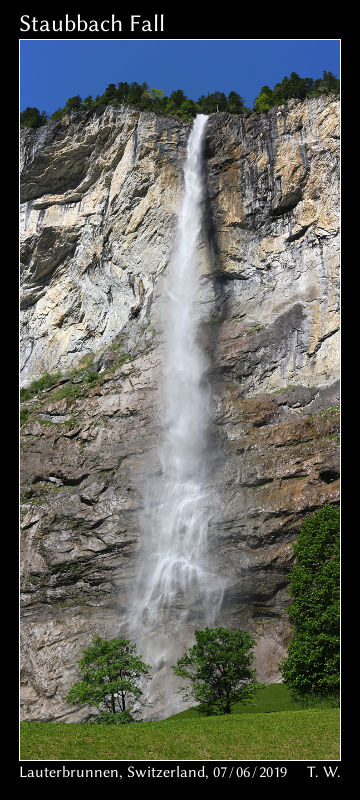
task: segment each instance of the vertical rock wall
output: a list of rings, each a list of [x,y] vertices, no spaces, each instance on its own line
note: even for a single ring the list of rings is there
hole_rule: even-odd
[[[161,308],[164,275],[171,256],[182,183],[182,165],[190,126],[179,121],[125,108],[109,108],[100,114],[74,114],[66,125],[61,122],[22,132],[22,259],[23,385],[47,371],[63,373],[54,386],[24,402],[26,421],[22,428],[22,648],[23,718],[79,721],[85,713],[68,707],[64,698],[77,673],[75,663],[94,632],[103,636],[126,635],[129,593],[135,574],[142,481],[156,462],[156,446],[162,422],[162,399],[159,390],[162,363]],[[339,502],[339,342],[339,172],[339,101],[330,96],[303,102],[292,101],[265,114],[245,118],[214,113],[208,121],[204,176],[206,188],[201,256],[203,321],[200,336],[211,363],[213,423],[209,456],[212,493],[210,543],[214,572],[225,576],[227,587],[219,625],[250,630],[256,640],[256,664],[260,680],[279,681],[278,664],[288,645],[290,629],[286,613],[288,573],[293,557],[292,546],[305,516],[325,504]],[[171,709],[159,706],[155,713],[166,715]],[[183,641],[191,637],[191,620]],[[168,622],[176,634],[176,618]]]

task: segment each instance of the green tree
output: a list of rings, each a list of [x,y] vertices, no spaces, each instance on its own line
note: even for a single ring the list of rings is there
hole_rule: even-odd
[[[167,97],[164,107],[164,114],[169,115],[175,115],[179,113],[179,109],[178,109],[173,101],[168,98]]]
[[[244,110],[243,98],[235,91],[230,91],[227,100],[226,107],[226,111],[231,114],[241,114]]]
[[[126,82],[120,82],[118,83],[117,92],[117,99],[118,99],[120,103],[125,103],[128,95],[129,89],[129,84]]]
[[[184,90],[179,89],[179,90],[174,91],[170,94],[169,99],[173,104],[174,104],[175,108],[179,108],[183,102],[187,99],[183,91]]]
[[[166,100],[165,92],[161,89],[151,88],[144,91],[142,97],[140,104],[141,107],[150,108],[151,110],[158,111],[164,108]]]
[[[101,97],[101,101],[106,105],[110,105],[118,103],[118,93],[116,85],[113,82],[106,87],[105,91]]]
[[[155,102],[160,101],[165,97],[165,92],[161,89],[152,88],[146,91],[145,91],[143,96],[148,97],[151,101]]]
[[[68,98],[63,110],[66,113],[74,109],[78,109],[81,107],[81,103],[82,99],[80,95],[79,95]]]
[[[291,83],[289,77],[285,76],[282,81],[275,84],[273,91],[273,105],[277,105],[280,104],[285,103],[287,99],[291,98],[292,94],[291,93]]]
[[[177,112],[183,119],[190,120],[195,117],[199,110],[199,107],[192,99],[188,98],[182,102]]]
[[[290,573],[289,590],[293,600],[287,611],[294,627],[294,636],[289,646],[287,658],[283,659],[280,666],[284,681],[290,688],[296,698],[335,696],[339,695],[339,670],[340,664],[339,629],[340,583],[340,510],[328,505],[305,520],[294,548],[296,562]]]
[[[98,713],[89,715],[86,719],[102,724],[122,724],[135,721],[135,716],[144,703],[141,685],[150,673],[150,668],[136,653],[136,646],[124,638],[118,638],[106,640],[94,635],[92,645],[85,649],[82,657],[78,663],[78,669],[81,679],[73,685],[68,694],[66,699],[69,704],[97,707]]]
[[[330,71],[323,71],[323,77],[315,80],[315,87],[317,95],[333,92],[340,92],[340,80],[334,76],[334,74]]]
[[[148,84],[145,82],[141,85],[136,82],[129,83],[129,86],[127,96],[127,103],[130,105],[139,105],[142,97],[144,93],[149,89]]]
[[[314,89],[314,79],[312,78],[305,78],[303,79],[304,83],[306,96],[312,96]]]
[[[216,91],[207,95],[208,96],[203,95],[198,99],[197,103],[202,113],[208,114],[213,113],[218,111],[222,112],[227,110],[227,99],[225,93],[218,91]]]
[[[87,109],[92,107],[93,103],[92,95],[90,93],[90,95],[83,99],[81,106],[83,108]]]
[[[302,79],[296,72],[292,72],[289,80],[287,85],[287,89],[288,97],[291,97],[299,99],[304,99],[306,95],[306,84],[305,79]]]
[[[46,123],[48,118],[45,111],[41,112],[35,107],[27,107],[20,115],[20,127],[26,127],[37,128]]]
[[[254,112],[260,113],[269,110],[274,104],[274,99],[272,90],[266,85],[264,85],[261,90],[259,95],[254,101]]]
[[[218,91],[216,91],[209,95],[208,96],[208,100],[210,104],[210,112],[217,112],[217,111],[221,112],[226,110],[227,99],[225,93]]]
[[[213,708],[223,714],[230,714],[232,705],[237,702],[245,703],[251,699],[259,685],[255,680],[255,671],[251,667],[254,657],[251,650],[255,643],[246,631],[237,631],[233,632],[223,627],[213,628],[206,627],[203,631],[195,631],[196,643],[182,656],[172,668],[175,674],[187,681],[187,685],[178,690],[187,699],[192,698],[199,704],[197,709],[208,714],[213,712]]]
[[[51,120],[55,120],[56,121],[61,119],[64,117],[64,113],[66,113],[62,110],[64,109],[58,108],[53,113],[50,118]]]
[[[209,108],[208,97],[204,95],[202,95],[198,98],[197,103],[201,110],[202,111],[200,112],[205,114],[209,113]]]

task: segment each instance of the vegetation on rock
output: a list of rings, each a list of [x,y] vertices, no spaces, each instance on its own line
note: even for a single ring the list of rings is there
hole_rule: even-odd
[[[291,98],[302,100],[306,98],[318,97],[325,94],[340,92],[340,81],[331,72],[324,71],[322,78],[315,79],[309,78],[301,78],[297,73],[292,72],[289,79],[286,75],[282,81],[277,83],[272,90],[267,85],[263,86],[258,97],[254,100],[254,111],[258,113],[269,110],[272,107],[281,105]]]
[[[37,128],[43,125],[48,121],[49,117],[46,111],[41,112],[35,107],[27,107],[20,115],[20,126],[27,128]]]
[[[33,380],[28,387],[22,387],[20,390],[20,399],[22,402],[28,400],[39,392],[56,384],[62,377],[60,370],[54,374],[46,373],[40,377]]]
[[[54,121],[62,119],[73,110],[82,111],[110,106],[119,106],[123,104],[164,115],[176,115],[185,120],[191,120],[199,113],[225,112],[234,115],[254,112],[259,113],[286,102],[290,98],[303,99],[307,97],[316,97],[326,94],[340,92],[340,81],[329,71],[324,71],[321,79],[302,78],[293,71],[288,79],[286,75],[281,83],[277,83],[272,91],[267,85],[263,86],[258,97],[254,101],[253,109],[244,106],[243,99],[238,92],[231,90],[228,95],[220,91],[216,91],[201,96],[196,102],[185,95],[181,88],[166,96],[162,89],[150,88],[147,83],[123,82],[109,84],[102,95],[98,95],[94,98],[90,95],[83,99],[78,95],[69,98],[63,108],[58,108],[51,116],[33,107],[27,107],[20,115],[20,127],[37,128],[50,120]]]

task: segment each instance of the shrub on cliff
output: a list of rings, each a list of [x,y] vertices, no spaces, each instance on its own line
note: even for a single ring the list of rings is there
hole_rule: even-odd
[[[251,667],[254,657],[251,650],[255,643],[246,631],[237,631],[233,632],[223,627],[213,628],[206,627],[203,631],[195,631],[196,643],[182,656],[172,668],[175,674],[187,681],[187,685],[178,690],[186,699],[193,698],[198,704],[197,709],[208,714],[214,713],[214,709],[223,714],[230,714],[232,705],[238,702],[245,703],[253,698],[255,690],[261,686],[255,680],[255,671]]]
[[[39,109],[35,107],[27,107],[20,115],[20,128],[37,128],[43,125],[48,121],[48,117],[45,111],[40,113]]]
[[[289,590],[294,600],[288,609],[289,616],[294,625],[294,637],[290,643],[287,658],[280,663],[280,668],[284,681],[290,688],[295,698],[306,700],[309,697],[339,696],[339,655],[340,555],[340,510],[330,506],[325,507],[306,519],[294,548],[296,563],[290,573],[290,581]]]
[[[82,657],[78,663],[78,669],[81,679],[73,685],[68,694],[66,700],[69,704],[83,706],[91,706],[97,708],[97,713],[91,713],[85,720],[101,724],[123,724],[134,722],[140,706],[144,704],[141,685],[144,679],[149,675],[150,669],[135,652],[136,646],[129,641],[121,637],[110,640],[106,640],[94,635],[92,645],[85,649]]]
[[[40,377],[33,380],[28,387],[22,387],[20,390],[20,398],[21,402],[26,401],[39,392],[56,384],[62,377],[62,373],[59,371],[52,374],[46,373]]]

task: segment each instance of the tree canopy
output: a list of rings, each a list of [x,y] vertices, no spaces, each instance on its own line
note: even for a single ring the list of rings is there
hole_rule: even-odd
[[[286,75],[281,83],[277,83],[272,90],[268,85],[263,86],[251,109],[244,106],[243,99],[237,91],[231,90],[228,95],[219,90],[203,95],[196,101],[187,97],[182,89],[177,89],[167,96],[161,88],[149,87],[147,83],[127,82],[109,83],[102,95],[98,95],[94,98],[90,95],[83,99],[78,95],[68,98],[63,108],[56,109],[50,117],[45,111],[41,112],[36,108],[28,108],[20,114],[20,126],[36,128],[50,120],[59,120],[72,110],[83,111],[93,108],[110,105],[119,106],[123,104],[165,115],[176,115],[185,120],[191,120],[198,113],[206,113],[225,112],[233,115],[264,112],[293,98],[317,97],[327,93],[339,92],[341,82],[330,72],[324,71],[321,79],[302,78],[293,71],[288,79]]]
[[[287,658],[281,662],[280,667],[285,683],[289,686],[295,697],[304,698],[309,695],[321,697],[339,694],[340,648],[339,644],[340,588],[340,510],[328,505],[304,520],[297,542],[294,546],[296,562],[290,573],[289,591],[293,599],[288,609],[288,613],[293,625],[294,636],[289,646]]]
[[[48,116],[44,110],[42,113],[35,107],[27,107],[20,115],[20,126],[27,128],[37,128],[44,124],[48,121]]]
[[[255,680],[255,672],[252,668],[254,656],[251,650],[255,643],[246,631],[231,631],[223,627],[211,628],[207,627],[203,630],[195,630],[195,644],[172,667],[174,674],[188,682],[178,690],[186,699],[193,698],[198,704],[198,710],[208,714],[213,713],[214,709],[223,714],[230,714],[232,705],[237,702],[245,703],[251,699],[259,685]]]
[[[82,657],[78,663],[78,669],[81,679],[74,684],[68,694],[66,699],[68,703],[74,705],[95,707],[98,713],[90,713],[86,720],[104,724],[122,724],[135,721],[135,717],[139,710],[140,706],[144,704],[143,697],[142,682],[149,676],[150,666],[144,663],[140,656],[136,654],[136,646],[129,641],[121,637],[110,640],[106,640],[94,635],[92,645],[85,649]]]
[[[330,72],[324,71],[322,78],[315,79],[309,78],[301,78],[297,73],[292,72],[289,79],[286,75],[281,82],[276,83],[272,91],[268,85],[263,86],[258,97],[254,100],[254,110],[258,113],[266,111],[275,106],[281,105],[291,98],[300,99],[318,97],[324,94],[337,93],[340,91],[340,81]]]

